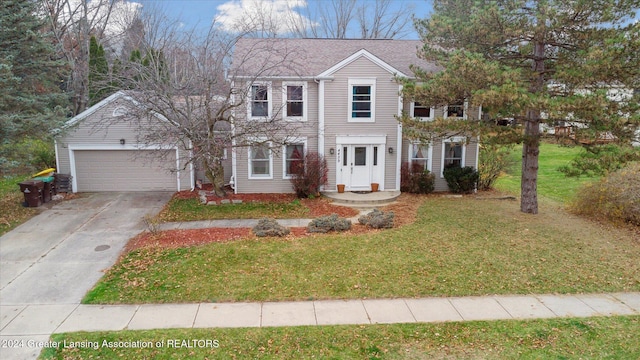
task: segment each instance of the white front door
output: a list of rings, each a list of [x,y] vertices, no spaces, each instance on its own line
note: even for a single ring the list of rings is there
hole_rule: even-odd
[[[372,145],[344,145],[342,151],[342,169],[343,179],[348,190],[370,190],[373,156]]]

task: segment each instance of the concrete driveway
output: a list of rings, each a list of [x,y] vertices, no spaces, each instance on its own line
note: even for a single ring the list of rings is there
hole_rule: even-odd
[[[170,192],[143,192],[141,193],[102,193],[84,194],[79,198],[57,204],[41,213],[0,238],[0,305],[49,304],[78,304],[87,291],[101,278],[104,270],[112,266],[129,239],[144,229],[143,217],[148,214],[156,214],[172,196]]]

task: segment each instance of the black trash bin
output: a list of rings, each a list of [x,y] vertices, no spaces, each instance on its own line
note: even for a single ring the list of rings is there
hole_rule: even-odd
[[[42,204],[42,200],[41,195],[44,188],[44,182],[39,180],[30,180],[19,183],[20,189],[24,196],[25,202],[28,207],[37,207]]]
[[[55,180],[54,181],[54,185],[55,193],[70,193],[72,190],[72,181],[71,183],[72,178],[71,175],[67,174],[63,174],[55,173],[54,176]]]
[[[51,199],[53,191],[53,187],[54,177],[52,176],[45,176],[41,177],[36,177],[31,180],[38,180],[43,182],[44,184],[43,190],[41,194],[43,203],[46,203],[51,201]]]

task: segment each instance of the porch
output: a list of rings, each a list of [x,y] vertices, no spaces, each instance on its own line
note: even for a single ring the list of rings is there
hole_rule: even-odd
[[[332,200],[333,204],[363,209],[368,209],[387,205],[393,203],[400,196],[401,192],[399,191],[383,191],[373,192],[365,191],[361,192],[345,191],[344,193],[332,192],[323,192],[322,194],[326,197]]]

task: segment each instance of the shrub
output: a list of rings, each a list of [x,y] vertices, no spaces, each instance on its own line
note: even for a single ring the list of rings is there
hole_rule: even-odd
[[[512,148],[512,146],[486,143],[480,146],[478,170],[479,175],[478,186],[478,190],[488,190],[492,188],[495,182],[501,174],[507,170],[511,166],[513,162],[512,158],[509,156]]]
[[[332,231],[345,231],[351,229],[351,221],[345,218],[341,218],[336,214],[331,214],[333,215],[320,217],[312,220],[308,226],[307,231],[311,233],[326,233]]]
[[[281,225],[274,219],[263,218],[259,220],[258,224],[252,228],[254,234],[259,237],[267,237],[271,236],[276,237],[280,237],[288,235],[291,231],[289,229]]]
[[[309,152],[304,156],[303,161],[292,162],[291,168],[289,170],[292,175],[290,180],[294,190],[298,197],[303,198],[310,197],[314,197],[319,195],[320,186],[327,184],[327,176],[328,170],[327,163],[323,156],[315,152]]]
[[[572,210],[576,213],[594,217],[602,217],[615,222],[628,222],[640,226],[640,163],[635,163],[622,169],[610,174],[601,180],[595,183],[586,184],[577,194],[575,199],[571,205]]]
[[[472,193],[476,188],[477,183],[479,179],[479,175],[477,171],[471,167],[464,167],[452,166],[444,169],[444,173],[443,174],[446,181],[451,192],[456,193]]]
[[[369,213],[358,218],[358,222],[363,225],[373,228],[378,229],[384,228],[388,229],[393,227],[394,223],[394,218],[395,216],[393,212],[385,212],[375,209]]]
[[[401,191],[404,192],[420,194],[426,194],[434,191],[435,181],[435,176],[427,170],[420,164],[415,163],[410,165],[409,163],[403,163],[401,169]]]

